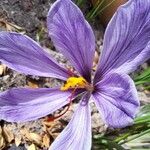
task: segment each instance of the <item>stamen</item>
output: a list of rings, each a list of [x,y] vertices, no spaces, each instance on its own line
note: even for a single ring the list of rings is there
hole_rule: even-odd
[[[79,88],[85,88],[87,85],[88,84],[86,80],[82,77],[71,77],[69,78],[68,78],[66,82],[61,88],[62,91],[65,91],[70,89]]]

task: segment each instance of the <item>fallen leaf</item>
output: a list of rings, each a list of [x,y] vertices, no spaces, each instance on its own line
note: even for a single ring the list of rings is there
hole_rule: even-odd
[[[2,128],[0,126],[0,149],[3,149],[4,148],[6,143],[5,142],[4,138],[2,134]]]
[[[5,24],[7,31],[13,31],[13,27],[11,26],[6,22]]]
[[[31,141],[29,139],[30,135],[29,137],[29,132],[26,128],[22,128],[20,131],[21,135],[23,140],[27,141]]]
[[[53,139],[56,139],[60,133],[54,133],[50,132],[51,135]]]
[[[17,147],[21,144],[21,140],[22,140],[21,136],[17,136],[16,138],[15,136],[15,143]]]
[[[5,124],[3,128],[2,126],[2,129],[3,135],[5,139],[8,143],[12,142],[13,139],[14,141],[14,135],[10,129],[9,129]]]
[[[20,133],[24,136],[29,135],[29,132],[26,128],[22,128],[20,131]]]
[[[30,88],[38,88],[38,84],[34,82],[28,81],[28,83],[27,83]]]
[[[99,55],[97,51],[95,51],[94,59],[93,64],[93,70],[95,71],[96,70],[99,58]]]
[[[43,144],[42,142],[43,146],[44,147],[49,148],[50,144],[50,138],[46,133],[43,137]]]
[[[26,138],[30,141],[36,143],[34,144],[41,145],[42,143],[42,139],[41,135],[38,134],[33,132],[29,132],[28,130],[24,128],[25,129],[20,130],[20,133]]]
[[[7,23],[8,25],[14,28],[19,31],[23,31],[25,29],[15,24],[8,22]]]
[[[97,64],[99,60],[99,55],[97,51],[95,51],[94,58],[94,62]]]
[[[0,20],[0,26],[5,27],[7,31],[16,31],[25,33],[25,30],[21,27],[14,24],[6,21],[7,20],[1,19]]]
[[[34,142],[38,145],[41,145],[42,143],[42,138],[39,134],[35,133],[29,133],[29,137],[28,137],[30,141]]]
[[[0,75],[5,74],[6,70],[6,65],[2,64],[0,66]]]
[[[36,146],[33,144],[31,144],[28,148],[27,150],[36,150]]]
[[[49,134],[47,135],[49,135],[54,139],[61,133],[59,132],[62,128],[62,125],[60,121],[56,121],[50,122],[46,120],[48,119],[45,120],[42,122],[43,126],[43,130]]]
[[[0,28],[4,29],[2,28],[4,28],[5,30],[6,26],[3,20],[1,18],[0,21]]]

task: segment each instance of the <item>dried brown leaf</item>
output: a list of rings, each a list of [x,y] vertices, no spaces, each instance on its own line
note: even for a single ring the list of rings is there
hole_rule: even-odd
[[[7,31],[13,31],[13,27],[11,25],[10,26],[8,22],[2,19],[0,21],[2,27],[6,28]]]
[[[99,59],[99,55],[97,51],[95,51],[94,57],[94,61],[96,65],[97,64]]]
[[[36,150],[36,146],[33,144],[31,144],[28,148],[27,150]]]
[[[38,84],[34,82],[28,81],[28,83],[27,83],[30,88],[38,88]]]
[[[3,20],[1,18],[0,21],[0,28],[5,29],[6,27],[6,26]]]
[[[2,137],[0,137],[0,149],[3,149],[4,148],[6,143],[5,142],[4,138]]]
[[[43,144],[42,143],[42,138],[39,134],[35,133],[29,133],[29,137],[28,137],[30,141],[34,142],[39,145]]]
[[[55,138],[56,140],[57,136],[61,133],[54,133],[50,132],[50,134],[54,140]]]
[[[27,134],[29,134],[29,132],[26,128],[22,128],[20,131],[21,134],[25,136]]]
[[[95,51],[94,59],[93,64],[93,70],[95,71],[96,70],[99,58],[99,55],[97,51]]]
[[[1,19],[0,20],[0,26],[5,27],[7,31],[24,31],[25,32],[23,28],[12,23],[5,21],[7,20]]]
[[[55,139],[55,138],[61,133],[59,132],[61,128],[62,130],[62,125],[60,121],[49,122],[49,121],[44,120],[43,123],[43,129],[46,133],[47,131],[47,134],[51,136],[51,137]]]
[[[24,128],[25,129],[20,130],[20,133],[26,138],[30,141],[36,143],[34,144],[41,145],[42,143],[42,137],[38,134],[33,132],[29,132],[28,130]]]
[[[26,128],[22,128],[20,131],[22,138],[22,139],[26,141],[27,140],[29,140],[29,132]]]
[[[7,31],[13,31],[13,27],[11,26],[6,22],[6,25],[5,23]]]
[[[25,29],[15,24],[8,22],[6,23],[9,24],[9,25],[17,30],[23,30]]]
[[[5,74],[6,70],[6,65],[2,64],[0,66],[0,75]]]
[[[2,128],[0,126],[0,149],[3,149],[4,148],[6,143],[5,142],[4,138],[2,134]]]
[[[47,148],[49,148],[50,144],[50,138],[46,133],[43,137],[43,146]]]
[[[8,143],[12,142],[13,139],[14,141],[14,135],[10,129],[5,125],[2,129],[3,133],[3,135],[5,139]]]
[[[15,136],[15,143],[17,147],[21,144],[22,137],[21,136],[17,136],[16,138]]]

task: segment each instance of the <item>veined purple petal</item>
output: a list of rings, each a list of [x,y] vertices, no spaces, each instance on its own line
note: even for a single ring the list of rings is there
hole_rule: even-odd
[[[68,74],[66,70],[63,68],[51,58],[50,57],[48,53],[44,52],[44,51],[38,44],[30,38],[26,36],[17,33],[9,32],[0,32],[0,61],[5,64],[9,67],[15,70],[25,74],[42,76],[49,77],[53,77],[65,80],[67,77],[68,79]]]
[[[91,148],[91,114],[90,107],[87,103],[87,105],[83,105],[80,103],[71,120],[67,126],[62,132],[56,139],[52,144],[49,150],[60,150],[64,149],[69,150],[90,150]],[[84,95],[86,96],[81,100],[86,101],[88,100],[87,97],[89,98],[89,96],[88,95]]]
[[[127,126],[132,124],[134,118],[136,114],[139,107],[139,102],[136,89],[134,83],[131,78],[127,75],[126,75],[114,73],[113,74],[109,74],[101,81],[97,84],[96,91],[93,95],[94,100],[99,111],[101,112],[102,116],[106,123],[108,125],[111,127],[118,128]]]
[[[94,53],[95,49],[95,40],[94,35],[90,26],[85,19],[82,13],[76,5],[70,0],[57,0],[53,6],[51,8],[48,14],[47,22],[49,31],[49,34],[54,43],[55,47],[64,54],[71,63],[78,71],[78,72],[88,80],[90,77],[93,60]]]
[[[34,120],[45,116],[53,112],[67,104],[69,102],[68,97],[69,97],[71,93],[69,92],[63,92],[58,89],[45,88],[31,89],[22,88],[18,89],[13,89],[0,93],[0,119],[2,119],[11,122],[22,122]]]
[[[150,58],[150,0],[129,0],[126,4],[120,7],[113,17],[108,26],[105,33],[104,41],[104,45],[98,68],[95,79],[95,82],[100,80],[101,76],[115,69],[117,72],[124,73],[129,73],[133,71],[141,64],[145,61]]]

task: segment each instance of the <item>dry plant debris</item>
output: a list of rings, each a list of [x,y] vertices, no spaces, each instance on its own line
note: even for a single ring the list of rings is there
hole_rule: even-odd
[[[1,126],[0,127],[0,149],[3,149],[4,148],[6,144],[4,139]]]
[[[6,142],[11,143],[14,139],[14,135],[11,130],[7,125],[3,125],[5,126],[3,127],[2,128],[3,135],[6,141]]]
[[[0,64],[0,76],[4,74],[5,76],[6,71],[6,67],[7,69],[6,65],[2,64]]]
[[[31,144],[28,148],[27,150],[37,150],[35,145],[33,144]]]
[[[0,20],[0,27],[2,27],[6,29],[8,31],[17,31],[23,34],[25,33],[25,30],[21,27],[17,25],[6,21],[7,20],[1,19]]]

